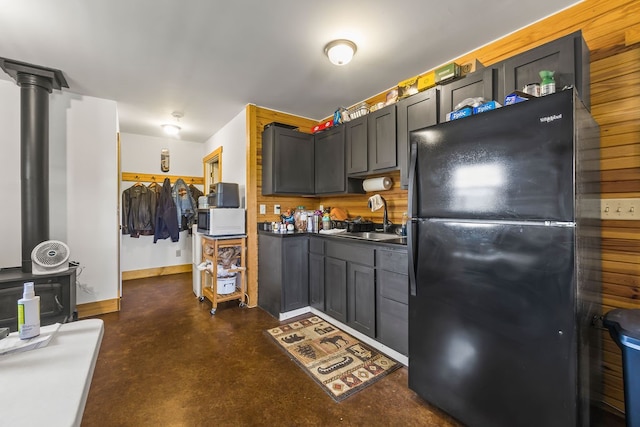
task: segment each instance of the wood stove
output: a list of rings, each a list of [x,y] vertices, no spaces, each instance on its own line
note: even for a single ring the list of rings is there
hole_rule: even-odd
[[[53,90],[68,86],[61,71],[0,57],[0,67],[15,80],[20,88],[21,170],[21,222],[22,266],[0,270],[0,327],[8,327],[13,331],[17,329],[17,300],[22,297],[24,282],[30,281],[34,282],[36,295],[40,296],[41,325],[70,321],[76,319],[76,267],[71,267],[66,271],[53,274],[32,275],[31,252],[39,243],[49,240],[49,160],[48,156],[49,142],[49,95]]]
[[[23,284],[30,281],[34,282],[35,294],[40,296],[40,309],[41,325],[47,325],[55,323],[65,323],[77,319],[76,302],[76,267],[72,267],[65,272],[48,275],[36,275],[22,272],[20,268],[4,269],[0,271],[0,327],[8,327],[12,331],[17,331],[17,301],[23,296]]]

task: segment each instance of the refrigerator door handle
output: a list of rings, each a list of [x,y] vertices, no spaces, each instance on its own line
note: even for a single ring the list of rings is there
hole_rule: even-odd
[[[407,232],[408,261],[408,271],[410,290],[410,296],[417,296],[417,290],[415,266],[415,261],[416,257],[415,252],[415,233],[417,228],[417,224],[413,221],[408,223]]]
[[[417,214],[417,204],[416,206],[417,198],[416,172],[417,162],[417,143],[411,143],[410,150],[409,178],[408,185],[408,210],[410,219],[416,218]]]
[[[412,143],[410,149],[410,163],[408,189],[408,209],[410,216],[409,222],[407,226],[408,267],[408,272],[410,288],[410,295],[415,297],[417,291],[415,265],[415,261],[414,263],[416,253],[415,242],[417,226],[416,221],[416,204],[417,200],[416,186],[417,148],[417,144]]]

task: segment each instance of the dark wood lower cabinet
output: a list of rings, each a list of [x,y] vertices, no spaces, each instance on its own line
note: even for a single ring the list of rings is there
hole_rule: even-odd
[[[283,237],[277,234],[259,233],[259,282],[258,305],[276,317],[283,313],[309,306],[321,311],[336,320],[404,355],[408,355],[408,299],[407,252],[406,247],[393,247],[371,243],[352,243],[324,237],[303,235]]]
[[[348,273],[347,284],[348,311],[347,324],[356,330],[370,337],[375,338],[375,333],[376,308],[375,301],[376,297],[375,286],[375,270],[373,267],[352,263],[348,263],[347,269]]]
[[[329,257],[325,257],[325,262],[325,313],[346,324],[347,320],[347,261]]]
[[[376,339],[383,344],[403,354],[408,356],[408,298],[409,294],[408,271],[408,255],[406,249],[398,250],[380,249],[376,254],[377,279],[376,312]]]
[[[324,255],[322,254],[309,253],[309,302],[310,306],[319,310],[325,311],[325,268]]]
[[[309,306],[308,261],[308,237],[304,235],[287,237],[277,235],[259,234],[259,246],[258,250],[259,274],[258,305],[277,318],[281,313]]]

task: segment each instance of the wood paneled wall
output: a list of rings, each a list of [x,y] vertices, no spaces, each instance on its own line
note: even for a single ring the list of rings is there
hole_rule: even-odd
[[[586,0],[574,6],[456,59],[460,63],[479,61],[487,66],[580,29],[591,52],[591,97],[592,113],[601,128],[601,172],[602,198],[640,198],[640,0]],[[603,297],[603,314],[613,308],[640,308],[640,221],[602,221]],[[279,203],[284,207],[302,205],[312,207],[313,203],[343,207],[353,216],[359,215],[379,221],[381,213],[369,213],[366,203],[368,195],[313,199],[298,198],[286,199],[261,196],[260,156],[261,148],[260,134],[263,125],[276,120],[309,128],[314,123],[306,119],[251,106],[248,110],[248,198],[247,207],[255,212],[248,215],[249,230],[258,221],[272,221],[273,215],[257,216],[259,204],[266,204],[268,213],[273,212],[273,203]],[[620,351],[603,329],[604,353],[604,401],[613,408],[624,410],[621,359]],[[393,174],[394,188],[388,192],[381,193],[389,203],[392,221],[397,222],[406,208],[406,191],[398,189],[398,174]],[[372,102],[383,99],[384,91],[366,100]],[[250,253],[257,254],[257,243],[254,239],[254,247]],[[398,82],[413,76],[398,76]],[[258,280],[255,265],[253,280]]]
[[[246,186],[247,196],[246,202],[247,212],[247,271],[249,306],[256,306],[258,299],[258,268],[257,223],[262,222],[279,220],[279,215],[273,214],[275,204],[280,204],[283,213],[289,207],[305,206],[310,209],[318,204],[318,200],[314,198],[294,197],[262,196],[262,132],[265,125],[275,122],[296,126],[302,130],[309,129],[318,122],[313,120],[248,104],[246,108],[247,156],[246,162],[247,168]],[[266,215],[259,215],[259,207],[262,204],[266,205]]]

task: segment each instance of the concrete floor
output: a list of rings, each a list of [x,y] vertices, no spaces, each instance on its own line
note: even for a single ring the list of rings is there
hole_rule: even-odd
[[[192,293],[190,273],[129,281],[124,284],[121,312],[98,316],[105,321],[105,332],[85,410],[82,425],[87,426],[285,426],[459,426],[450,417],[427,403],[407,388],[407,368],[400,369],[340,403],[335,402],[267,337],[264,331],[278,325],[278,321],[259,308],[239,308],[236,301],[219,304],[216,316],[209,315],[210,302],[199,302]],[[604,426],[624,426],[620,419],[606,415],[595,424]]]

